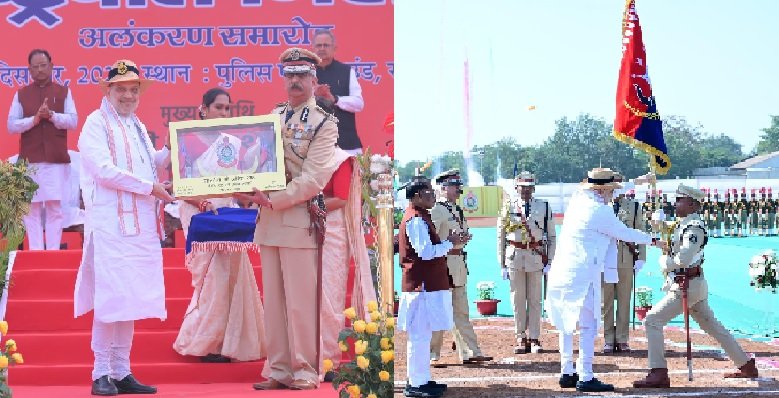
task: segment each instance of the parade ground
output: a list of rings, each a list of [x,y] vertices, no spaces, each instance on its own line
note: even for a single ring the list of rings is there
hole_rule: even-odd
[[[639,327],[631,333],[631,354],[602,354],[599,349],[603,344],[602,333],[596,340],[596,351],[593,368],[599,380],[615,385],[616,391],[611,393],[593,394],[578,393],[573,389],[563,389],[558,386],[559,370],[558,334],[545,322],[542,327],[541,341],[544,351],[538,354],[513,354],[513,320],[509,318],[474,319],[479,344],[485,355],[494,356],[494,361],[482,366],[460,364],[455,352],[451,350],[453,339],[451,333],[445,333],[441,362],[448,367],[431,369],[433,380],[449,385],[444,397],[451,398],[595,396],[646,397],[739,397],[779,396],[779,341],[759,342],[743,339],[738,341],[749,355],[755,355],[760,379],[723,379],[723,373],[735,371],[735,367],[719,349],[715,340],[700,332],[692,332],[694,378],[692,382],[687,381],[685,337],[682,328],[672,326],[666,329],[666,349],[672,389],[632,389],[632,381],[643,378],[647,374],[646,341],[643,330]],[[398,332],[395,338],[395,396],[401,396],[406,377],[406,333]]]
[[[632,381],[642,378],[647,374],[646,341],[643,328],[638,321],[631,331],[630,345],[633,350],[630,354],[602,354],[603,339],[601,331],[596,342],[595,373],[602,381],[615,384],[617,391],[605,396],[683,396],[692,397],[779,396],[779,336],[775,312],[779,296],[767,291],[758,292],[749,285],[748,264],[751,257],[767,249],[779,249],[779,237],[757,237],[733,238],[709,238],[705,251],[704,275],[708,282],[710,305],[719,319],[735,336],[749,354],[755,356],[761,377],[755,380],[723,379],[722,374],[736,370],[714,340],[700,331],[695,323],[691,321],[693,350],[694,381],[687,381],[683,320],[681,315],[666,327],[666,345],[673,390],[641,390],[632,388]],[[496,254],[497,236],[494,219],[478,219],[471,222],[472,241],[465,247],[468,254],[468,295],[471,306],[470,311],[482,351],[496,360],[484,366],[462,365],[451,348],[453,337],[446,332],[441,361],[448,367],[433,369],[433,380],[450,385],[446,397],[493,397],[562,396],[578,395],[575,390],[563,390],[558,386],[559,370],[558,334],[547,322],[543,323],[541,341],[544,352],[537,354],[512,354],[515,342],[508,281],[502,280]],[[662,278],[658,265],[659,249],[649,248],[646,264],[636,277],[636,286],[647,286],[653,289],[653,304],[662,298]],[[496,285],[495,296],[500,300],[497,317],[481,317],[472,302],[478,297],[476,285],[481,281],[493,281]],[[405,361],[406,335],[400,331],[396,336],[396,395],[401,395],[406,377]]]
[[[756,338],[779,337],[779,324],[776,313],[779,309],[779,296],[768,291],[757,292],[749,284],[748,265],[751,258],[767,249],[779,250],[779,237],[725,237],[721,238],[710,238],[705,248],[704,274],[709,286],[709,299],[711,307],[721,322],[738,337],[749,337]],[[513,316],[509,294],[509,282],[502,279],[497,257],[497,235],[494,219],[479,219],[471,224],[472,241],[466,245],[468,269],[468,296],[471,303],[470,313],[472,317],[479,317],[474,301],[478,296],[476,285],[481,281],[492,281],[496,283],[495,295],[500,301],[498,308],[498,316]],[[663,296],[661,289],[663,278],[658,266],[659,250],[655,248],[648,248],[646,264],[636,276],[636,286],[647,286],[653,289],[653,303],[657,303]],[[679,326],[683,325],[683,319],[680,315],[670,325]],[[400,291],[400,277],[395,277],[395,291]],[[395,275],[401,275],[396,256]],[[693,321],[692,328],[698,328]],[[556,228],[559,234],[560,226]]]

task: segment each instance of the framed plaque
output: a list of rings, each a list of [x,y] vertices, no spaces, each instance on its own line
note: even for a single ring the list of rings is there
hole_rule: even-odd
[[[173,122],[169,124],[171,147],[172,174],[174,195],[181,198],[196,197],[222,196],[238,192],[251,192],[253,188],[264,190],[280,190],[286,187],[284,159],[279,114]]]

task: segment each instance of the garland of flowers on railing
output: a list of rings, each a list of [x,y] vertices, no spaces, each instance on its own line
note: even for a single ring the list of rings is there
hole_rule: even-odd
[[[9,282],[6,278],[10,254],[23,242],[25,233],[23,218],[29,211],[31,202],[38,186],[29,175],[33,171],[25,160],[21,159],[15,163],[0,161],[0,296]]]

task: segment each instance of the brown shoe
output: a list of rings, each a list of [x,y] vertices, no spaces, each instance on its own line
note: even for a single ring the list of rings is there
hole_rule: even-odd
[[[258,383],[253,384],[253,388],[256,390],[273,390],[284,389],[288,388],[286,385],[274,379],[269,378],[265,381]]]
[[[615,347],[618,352],[629,353],[631,350],[628,343],[617,343],[616,347]]]
[[[531,345],[530,340],[526,338],[522,338],[519,344],[519,345],[514,348],[514,353],[517,354],[530,353]]]
[[[755,364],[755,359],[753,358],[746,363],[740,367],[738,372],[732,373],[728,373],[723,376],[726,378],[758,378],[758,371]]]
[[[633,388],[670,388],[670,379],[668,376],[668,368],[653,368],[645,378],[641,380],[633,381]]]
[[[288,385],[291,390],[310,390],[315,389],[319,386],[311,381],[299,379],[301,380],[295,380],[292,384]]]

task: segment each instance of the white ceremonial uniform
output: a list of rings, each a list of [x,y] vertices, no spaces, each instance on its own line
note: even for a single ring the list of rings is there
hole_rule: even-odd
[[[94,309],[92,350],[96,353],[93,380],[105,375],[120,380],[129,374],[129,355],[132,338],[133,320],[149,318],[167,319],[162,264],[160,209],[157,199],[150,194],[157,179],[155,166],[164,162],[169,153],[166,149],[155,151],[144,126],[135,115],[126,118],[118,115],[105,97],[100,109],[88,115],[78,144],[82,159],[81,186],[85,207],[85,241],[82,261],[76,281],[74,310],[76,318]]]
[[[407,375],[409,384],[413,387],[418,387],[425,384],[431,380],[430,363],[430,344],[433,331],[439,331],[450,330],[454,325],[453,319],[452,296],[450,290],[426,292],[423,285],[423,291],[417,292],[402,292],[400,296],[398,319],[398,329],[408,333],[407,348]],[[428,226],[421,217],[413,217],[406,223],[407,235],[413,248],[422,260],[430,260],[434,258],[446,256],[453,246],[451,242],[447,240],[435,245],[430,240]]]
[[[31,250],[58,250],[60,246],[64,217],[61,203],[68,180],[70,164],[64,163],[30,163],[36,172],[30,176],[39,186],[33,197],[29,213],[23,218]],[[16,93],[12,101],[7,122],[7,126],[9,134],[22,134],[34,127],[34,116],[24,118],[24,111]],[[77,128],[78,118],[75,104],[72,95],[72,91],[68,90],[64,105],[63,113],[53,113],[51,120],[57,129],[72,130]],[[46,211],[46,218],[43,223],[41,217],[44,207]],[[44,228],[46,237],[44,246]]]
[[[572,338],[578,324],[581,333],[578,364],[579,380],[588,381],[593,378],[592,363],[594,352],[594,341],[601,314],[599,307],[601,300],[601,284],[602,278],[611,283],[617,283],[617,252],[616,240],[646,244],[651,243],[651,235],[629,228],[617,218],[611,207],[607,205],[591,190],[580,189],[572,196],[565,215],[561,233],[557,241],[556,251],[548,275],[547,295],[545,305],[551,322],[560,332],[561,370],[563,374],[574,374]]]

